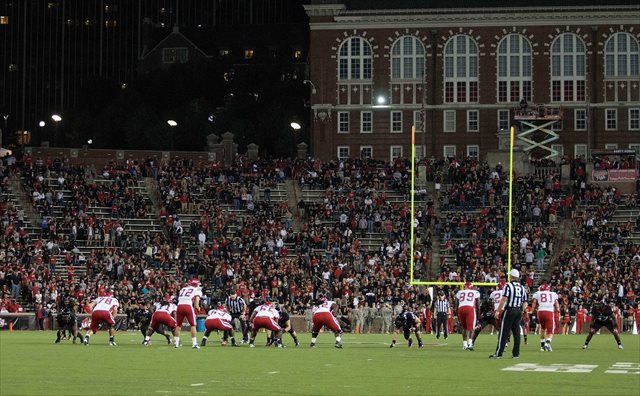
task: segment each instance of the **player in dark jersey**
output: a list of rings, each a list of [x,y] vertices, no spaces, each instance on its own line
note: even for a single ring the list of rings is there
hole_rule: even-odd
[[[475,345],[477,337],[478,337],[484,327],[491,325],[497,328],[499,327],[496,321],[494,314],[494,304],[492,300],[488,299],[481,304],[480,309],[480,314],[479,319],[474,331],[472,338],[472,345]]]
[[[593,335],[602,327],[606,327],[613,335],[618,345],[618,349],[623,349],[616,324],[614,318],[614,314],[612,306],[608,305],[601,301],[597,301],[593,305],[591,312],[592,321],[591,321],[589,333],[582,348],[583,350],[587,349]],[[612,301],[611,305],[613,305]]]
[[[69,340],[73,334],[73,341],[74,345],[78,336],[79,336],[77,323],[76,310],[77,305],[76,301],[73,297],[66,295],[61,300],[58,314],[56,319],[58,324],[57,337],[54,343],[59,343],[61,339],[66,339],[66,331],[69,331]]]
[[[413,341],[411,337],[411,333],[414,332],[418,341],[419,348],[423,347],[423,343],[419,329],[420,321],[419,316],[410,311],[402,311],[395,320],[395,328],[393,334],[392,342],[390,348],[395,347],[398,334],[402,330],[404,337],[407,342],[408,347],[412,347]]]
[[[295,347],[299,347],[299,343],[297,334],[292,326],[289,313],[283,308],[279,307],[278,309],[280,316],[278,320],[278,323],[282,329],[283,335],[286,331],[291,335],[295,343]],[[278,342],[282,342],[280,337],[280,341],[273,336],[276,335],[272,332],[271,336],[268,341],[267,346],[270,346]]]

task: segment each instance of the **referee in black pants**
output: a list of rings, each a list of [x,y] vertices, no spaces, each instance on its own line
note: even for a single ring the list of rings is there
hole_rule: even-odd
[[[442,325],[444,328],[444,340],[448,339],[448,323],[449,302],[445,298],[444,292],[439,292],[438,299],[434,304],[434,313],[436,317],[436,338],[439,339],[440,337],[440,326]]]
[[[513,335],[514,340],[512,354],[515,359],[519,358],[520,352],[520,334],[521,330],[520,325],[523,311],[526,310],[528,297],[525,287],[519,283],[520,273],[516,268],[510,271],[511,282],[504,287],[502,297],[497,312],[500,313],[504,309],[497,348],[496,351],[490,358],[501,359],[509,336],[510,331]]]
[[[236,294],[236,290],[233,289],[230,296],[225,300],[225,304],[232,318],[231,322],[232,326],[236,318],[240,322],[243,338],[242,343],[246,343],[248,340],[248,330],[246,316],[246,304],[244,300]]]

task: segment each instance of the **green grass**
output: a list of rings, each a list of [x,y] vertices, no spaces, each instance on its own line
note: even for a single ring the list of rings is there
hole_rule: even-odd
[[[161,336],[154,335],[152,347],[142,347],[140,333],[128,332],[116,334],[117,347],[108,347],[106,332],[101,332],[92,338],[90,346],[72,345],[69,340],[55,346],[53,332],[0,332],[0,395],[39,394],[62,395],[191,394],[261,395],[266,394],[361,395],[466,394],[481,395],[488,394],[637,395],[640,388],[640,375],[606,374],[606,369],[616,362],[640,363],[640,345],[638,336],[623,337],[624,350],[618,350],[612,337],[608,334],[596,335],[587,351],[580,350],[585,336],[556,336],[553,353],[540,353],[536,335],[522,348],[520,360],[512,360],[508,350],[502,360],[487,359],[495,347],[495,336],[481,334],[474,352],[462,351],[460,335],[452,335],[446,343],[427,335],[425,349],[407,348],[403,342],[394,349],[388,349],[389,335],[344,335],[344,350],[333,349],[333,336],[327,333],[320,334],[318,348],[308,348],[309,334],[301,335],[301,347],[293,349],[291,337],[286,333],[284,340],[289,347],[284,349],[264,348],[265,335],[260,334],[253,350],[244,345],[239,348],[220,347],[215,336],[210,337],[210,345],[200,350],[168,347]],[[589,364],[598,366],[589,374],[524,372],[505,372],[502,368],[522,363],[555,364]],[[190,345],[189,339],[183,335],[183,344]]]

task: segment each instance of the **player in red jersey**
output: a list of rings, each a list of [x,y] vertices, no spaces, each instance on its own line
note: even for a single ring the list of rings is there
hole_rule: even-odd
[[[312,320],[313,324],[312,331],[311,347],[315,349],[316,345],[317,337],[321,329],[325,326],[334,332],[335,338],[335,348],[342,348],[341,339],[342,330],[334,314],[337,310],[338,306],[334,301],[328,301],[325,296],[320,296],[313,309],[313,315]]]
[[[202,296],[201,284],[199,280],[195,278],[189,279],[188,286],[182,288],[178,297],[178,304],[176,313],[177,319],[177,325],[175,333],[174,342],[175,349],[180,346],[180,335],[183,322],[185,319],[189,322],[192,341],[192,348],[199,349],[200,347],[197,341],[196,334],[196,316],[195,311],[200,309],[199,303]]]
[[[528,335],[530,330],[531,316],[533,311],[531,306],[528,306],[523,313],[521,326],[523,331],[524,344],[527,345],[528,343]]]
[[[549,285],[545,282],[540,286],[538,291],[533,295],[532,310],[538,307],[537,314],[538,319],[541,328],[540,333],[540,351],[552,351],[551,343],[557,325],[555,313],[559,313],[558,294],[550,291]]]
[[[472,337],[476,323],[478,306],[477,301],[481,294],[476,290],[474,290],[472,285],[470,282],[466,282],[463,289],[456,294],[456,298],[458,303],[458,320],[462,330],[463,342],[463,350],[473,351],[473,344]]]
[[[221,343],[222,346],[226,346],[228,338],[231,336],[232,346],[237,346],[233,334],[233,327],[231,324],[231,316],[223,305],[219,305],[217,308],[209,310],[208,315],[205,321],[205,325],[206,331],[201,342],[201,346],[205,347],[208,338],[212,331],[223,331],[223,339]]]
[[[252,313],[250,318],[251,332],[249,343],[250,349],[255,347],[254,343],[258,330],[262,329],[266,329],[272,332],[272,337],[275,343],[278,347],[282,347],[281,337],[282,335],[282,329],[278,323],[279,317],[279,313],[271,302],[268,301],[263,304],[255,308]]]
[[[177,308],[177,306],[173,303],[173,299],[167,295],[157,306],[152,316],[150,325],[145,336],[143,343],[146,346],[150,345],[150,337],[155,332],[160,332],[159,327],[163,324],[170,329],[175,336],[177,325],[176,319],[174,318]],[[168,337],[166,342],[169,342]]]
[[[83,345],[88,345],[90,336],[96,333],[99,329],[99,325],[102,323],[107,323],[109,331],[109,346],[117,346],[114,339],[115,329],[115,318],[119,304],[118,300],[113,296],[113,292],[111,291],[106,292],[104,297],[99,297],[88,305],[92,309],[91,318],[91,323],[90,328],[87,332],[83,340]]]

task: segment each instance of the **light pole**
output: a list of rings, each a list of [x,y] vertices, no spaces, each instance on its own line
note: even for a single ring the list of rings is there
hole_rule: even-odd
[[[58,142],[58,124],[62,121],[62,117],[61,116],[57,114],[53,114],[51,117],[51,118],[54,122],[55,127],[54,142],[54,146],[57,146]]]
[[[167,124],[171,127],[169,128],[174,128],[178,126],[178,124],[175,120],[171,119],[167,120]],[[171,150],[174,150],[174,144],[173,131],[170,131],[170,146]]]
[[[3,115],[4,121],[4,128],[0,134],[0,147],[2,146],[3,138],[3,136],[5,132],[7,129],[9,114],[5,114]]]
[[[294,159],[297,157],[296,148],[297,150],[296,143],[296,133],[301,129],[301,125],[300,123],[296,121],[291,121],[290,125],[293,130],[292,136],[293,146],[293,150],[292,159]]]

